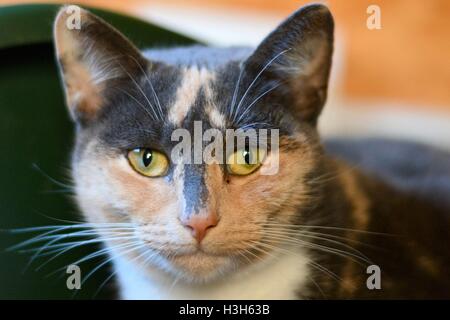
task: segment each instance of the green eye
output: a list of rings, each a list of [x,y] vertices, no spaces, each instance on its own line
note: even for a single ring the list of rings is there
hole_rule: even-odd
[[[165,175],[167,172],[169,164],[167,157],[163,154],[157,151],[151,149],[143,148],[138,148],[133,150],[129,151],[128,156],[129,161],[132,167],[139,173],[146,176],[151,177],[156,177]]]
[[[233,153],[228,157],[227,162],[227,166],[229,173],[237,175],[247,175],[253,172],[260,167],[265,156],[265,151],[261,149],[255,148],[246,148],[237,151]]]

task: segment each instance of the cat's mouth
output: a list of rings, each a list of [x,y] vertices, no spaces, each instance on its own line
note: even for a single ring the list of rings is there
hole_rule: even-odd
[[[169,261],[173,268],[185,275],[188,280],[193,281],[202,281],[209,280],[231,269],[233,265],[233,260],[228,256],[211,254],[201,250],[196,250],[194,253],[175,255],[169,258]]]
[[[175,258],[180,259],[184,259],[188,257],[191,259],[202,259],[213,258],[228,257],[232,255],[232,253],[227,251],[217,250],[212,250],[201,245],[196,245],[191,247],[185,248],[177,248],[177,250],[161,250],[160,253],[161,255],[170,260]]]
[[[149,259],[149,271],[155,267],[178,278],[181,278],[189,282],[203,282],[210,281],[232,272],[262,258],[261,253],[256,251],[252,251],[252,247],[248,243],[259,240],[254,237],[250,241],[249,237],[243,237],[237,241],[235,239],[227,241],[220,241],[211,237],[202,242],[187,241],[183,243],[180,238],[176,241],[172,239],[161,238],[157,241],[154,236],[149,237],[144,233],[140,235],[143,242],[147,244],[146,248],[141,250],[145,251],[149,250],[153,252],[152,259]]]
[[[184,280],[190,282],[204,282],[213,280],[226,273],[235,269],[237,265],[235,257],[236,253],[213,250],[209,250],[202,246],[196,245],[187,250],[180,250],[180,249],[172,251],[168,250],[162,250],[158,253],[164,262],[162,269],[167,272],[175,274],[178,276],[181,274]]]

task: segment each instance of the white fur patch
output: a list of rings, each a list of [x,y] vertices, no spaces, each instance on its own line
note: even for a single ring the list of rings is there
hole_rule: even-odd
[[[185,299],[208,300],[231,299],[279,299],[298,299],[298,293],[302,294],[301,289],[309,278],[310,274],[307,257],[301,250],[297,249],[298,254],[282,255],[271,258],[250,267],[246,270],[238,271],[234,274],[228,276],[221,281],[204,285],[192,285],[183,283],[158,272],[152,275],[146,274],[135,265],[124,259],[115,259],[115,265],[121,290],[121,298],[126,299]]]

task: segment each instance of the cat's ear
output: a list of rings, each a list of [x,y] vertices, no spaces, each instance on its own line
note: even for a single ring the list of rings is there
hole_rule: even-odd
[[[54,39],[57,58],[65,91],[67,104],[71,114],[75,121],[83,123],[95,119],[102,107],[117,94],[117,90],[113,90],[124,80],[143,70],[147,62],[142,56],[137,48],[117,30],[98,17],[83,9],[77,7],[79,12],[70,11],[70,7],[62,7],[57,15],[54,26]],[[73,14],[79,14],[79,26],[73,23]]]
[[[280,98],[287,99],[286,103],[298,119],[311,122],[315,124],[326,99],[328,79],[331,65],[333,46],[333,34],[334,24],[332,16],[326,6],[315,4],[301,8],[287,19],[265,38],[246,62],[246,67],[252,69],[255,74],[262,68],[266,67],[262,76],[267,80],[273,80],[279,83],[281,87],[277,88]]]

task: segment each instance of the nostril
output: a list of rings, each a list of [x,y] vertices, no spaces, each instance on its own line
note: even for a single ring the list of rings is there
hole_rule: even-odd
[[[216,217],[214,216],[210,217],[208,217],[208,220],[207,218],[204,224],[205,224],[205,229],[209,229],[215,227],[217,225],[218,221]]]
[[[208,226],[207,225],[206,230],[207,230],[216,226],[218,224],[212,224]]]
[[[182,223],[184,224],[182,225],[190,231],[190,232],[194,232],[194,228],[191,226],[187,224]]]

